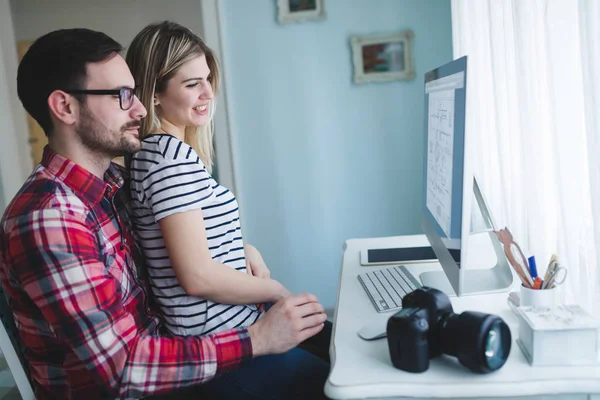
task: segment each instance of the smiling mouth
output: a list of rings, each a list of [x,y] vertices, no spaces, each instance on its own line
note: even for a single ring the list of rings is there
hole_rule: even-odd
[[[205,105],[201,106],[193,107],[193,110],[196,111],[202,112],[206,110],[207,109],[207,105]]]

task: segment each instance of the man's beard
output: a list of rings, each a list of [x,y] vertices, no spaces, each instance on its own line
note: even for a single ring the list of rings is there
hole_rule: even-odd
[[[134,154],[140,150],[141,145],[139,140],[133,136],[126,134],[126,130],[133,127],[139,127],[140,121],[131,121],[123,125],[119,131],[114,131],[107,128],[102,122],[97,120],[86,106],[81,107],[81,121],[76,129],[77,134],[78,134],[83,145],[93,152],[107,155],[112,158]]]

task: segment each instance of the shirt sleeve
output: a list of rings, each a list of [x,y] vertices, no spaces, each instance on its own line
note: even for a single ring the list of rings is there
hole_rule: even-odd
[[[251,358],[252,351],[249,333],[246,329],[236,329],[202,337],[162,337],[140,328],[139,316],[125,309],[121,285],[107,270],[97,250],[97,240],[81,216],[62,212],[57,209],[46,209],[21,216],[16,222],[9,238],[10,257],[14,273],[28,295],[40,310],[58,338],[71,348],[99,383],[118,398],[138,398],[201,383],[239,366],[242,362]]]
[[[151,168],[142,180],[146,200],[154,215],[156,221],[173,214],[201,208],[211,202],[214,197],[214,192],[211,186],[211,177],[202,163],[197,159],[184,159],[164,160]]]

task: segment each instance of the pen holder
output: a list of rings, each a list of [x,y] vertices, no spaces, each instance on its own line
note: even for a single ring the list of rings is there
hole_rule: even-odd
[[[554,307],[559,305],[560,300],[558,288],[558,285],[554,285],[552,288],[544,289],[532,289],[521,285],[520,292],[520,306],[545,307]]]

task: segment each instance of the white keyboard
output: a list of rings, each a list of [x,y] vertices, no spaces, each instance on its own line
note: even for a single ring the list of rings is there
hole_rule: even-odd
[[[404,266],[396,266],[387,268],[358,274],[358,278],[378,312],[390,311],[402,308],[402,298],[407,294],[422,286]]]

